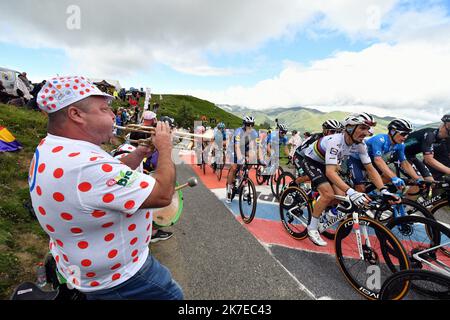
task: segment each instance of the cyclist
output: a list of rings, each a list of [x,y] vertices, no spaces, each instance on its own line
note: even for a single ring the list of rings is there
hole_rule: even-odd
[[[305,182],[309,180],[308,176],[303,174],[303,172],[301,169],[301,164],[304,158],[304,152],[308,146],[316,141],[321,138],[329,135],[342,132],[344,128],[341,122],[334,119],[330,119],[325,121],[322,125],[322,133],[315,133],[311,135],[308,139],[303,142],[301,146],[297,148],[294,154],[293,160],[294,164],[299,176],[295,181],[296,184],[300,184]]]
[[[393,119],[388,125],[388,133],[375,135],[365,141],[368,149],[368,153],[372,161],[373,166],[382,176],[384,183],[392,182],[398,189],[402,189],[405,185],[404,180],[398,177],[387,165],[386,161],[394,157],[400,161],[402,169],[412,178],[418,181],[423,180],[415,171],[411,165],[407,160],[405,154],[405,147],[404,142],[413,129],[412,125],[408,120],[402,119]],[[364,180],[365,176],[365,169],[357,154],[351,154],[348,160],[349,169],[352,173],[352,181],[356,190],[360,192],[365,192]],[[418,191],[417,187],[410,189],[410,193],[414,193]]]
[[[233,139],[234,157],[233,162],[228,173],[227,180],[227,198],[226,202],[231,204],[231,197],[238,165],[242,165],[249,156],[253,156],[249,151],[257,151],[260,159],[262,159],[261,151],[259,147],[260,142],[258,132],[253,128],[255,124],[255,119],[251,116],[244,116],[242,127],[238,128],[234,133]]]
[[[207,161],[206,157],[207,153],[205,151],[208,145],[208,143],[203,139],[195,136],[194,141],[194,146],[197,162],[197,166],[202,166],[203,161],[204,162],[206,163]],[[205,127],[202,125],[200,125],[195,128],[194,133],[197,135],[203,135],[206,131]]]
[[[222,165],[224,160],[219,156],[222,154],[226,147],[226,135],[225,124],[221,121],[214,130],[213,134],[214,138],[214,140],[211,149],[211,155],[215,154],[215,157],[212,157],[213,161],[212,165],[215,172],[216,166],[216,159],[220,161],[222,161],[222,163],[218,163]]]
[[[450,137],[447,137],[447,138],[438,144],[434,146],[434,158],[441,163],[448,167],[450,167]],[[429,168],[435,180],[442,180],[445,175],[445,174],[436,170],[432,167]]]
[[[305,151],[305,155],[302,167],[312,182],[312,186],[318,191],[320,195],[314,207],[310,223],[308,226],[308,236],[314,244],[321,246],[327,245],[318,232],[318,225],[320,216],[325,210],[334,200],[334,194],[346,194],[355,205],[360,206],[368,202],[370,199],[366,194],[359,192],[350,187],[338,174],[338,167],[344,158],[348,157],[352,153],[357,153],[366,169],[371,180],[382,194],[388,194],[398,199],[398,198],[388,192],[382,181],[381,177],[371,163],[371,160],[367,152],[367,147],[363,140],[370,135],[369,129],[377,124],[372,116],[366,113],[356,114],[346,118],[343,124],[345,128],[344,132],[322,137],[308,147]]]
[[[405,142],[405,155],[409,162],[415,166],[415,167],[426,180],[433,181],[433,177],[428,167],[432,168],[435,171],[446,175],[450,174],[450,167],[447,166],[438,161],[434,156],[434,145],[443,142],[443,140],[450,136],[450,114],[446,114],[441,119],[442,123],[438,129],[430,128],[425,128],[412,133]],[[417,155],[421,153],[423,154],[423,162],[418,159]],[[447,153],[444,157],[449,155]]]
[[[266,149],[266,154],[269,159],[270,167],[275,171],[278,167],[281,146],[284,146],[284,150],[285,154],[289,155],[289,150],[287,146],[288,142],[288,138],[286,136],[288,129],[285,124],[278,124],[278,130],[276,130],[267,135],[265,143]],[[273,174],[273,172],[270,173]]]

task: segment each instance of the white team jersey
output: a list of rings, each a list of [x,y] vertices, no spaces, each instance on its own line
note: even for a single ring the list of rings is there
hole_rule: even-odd
[[[332,135],[326,136],[320,139],[308,146],[304,153],[306,157],[310,158],[313,160],[326,165],[338,165],[351,154],[358,154],[362,163],[367,164],[371,163],[371,160],[368,154],[366,145],[364,142],[357,144],[347,145],[344,138],[344,132]]]

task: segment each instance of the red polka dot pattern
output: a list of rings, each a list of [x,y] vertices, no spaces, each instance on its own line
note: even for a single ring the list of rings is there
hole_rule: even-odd
[[[112,202],[114,199],[115,198],[113,194],[110,193],[103,196],[103,202],[108,203]]]
[[[74,218],[73,217],[71,214],[67,213],[63,212],[65,213],[61,213],[61,215],[60,215],[63,220],[70,221]]]
[[[112,171],[112,169],[113,169],[111,165],[107,164],[104,164],[103,163],[102,168],[103,171],[108,173]]]
[[[81,192],[87,192],[91,190],[92,189],[92,185],[88,182],[83,182],[78,185],[78,190]]]
[[[64,200],[65,199],[63,194],[58,192],[55,192],[53,195],[53,199],[58,202],[63,202]]]

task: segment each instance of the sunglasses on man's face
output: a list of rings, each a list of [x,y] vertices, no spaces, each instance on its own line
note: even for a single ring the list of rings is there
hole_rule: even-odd
[[[408,137],[410,133],[408,132],[398,132],[400,136],[407,138]]]
[[[246,127],[254,127],[254,124],[245,124]]]

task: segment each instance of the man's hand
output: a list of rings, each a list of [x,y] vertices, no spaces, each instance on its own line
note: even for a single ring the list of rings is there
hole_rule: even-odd
[[[398,188],[396,189],[403,189],[406,185],[403,179],[400,178],[395,176],[396,177],[391,178],[392,183]]]
[[[170,128],[169,123],[165,122],[158,121],[155,129],[155,133],[152,137],[152,141],[156,149],[161,153],[167,152],[171,152],[172,148],[172,142]]]
[[[364,193],[358,192],[353,189],[350,188],[346,193],[348,195],[351,202],[358,206],[362,206],[369,202],[371,199]]]
[[[389,199],[389,204],[398,204],[401,202],[401,198],[394,194],[388,191],[387,188],[382,188],[380,191],[380,192],[383,196],[384,197]]]

